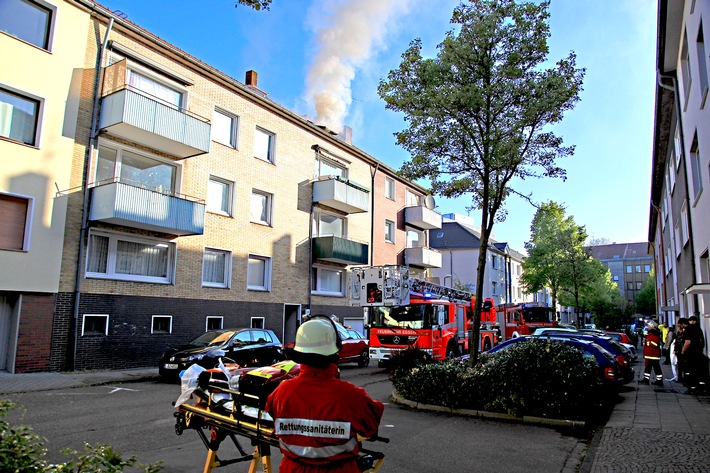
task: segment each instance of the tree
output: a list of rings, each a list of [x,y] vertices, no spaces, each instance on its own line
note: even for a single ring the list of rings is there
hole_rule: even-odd
[[[646,315],[652,315],[657,313],[657,307],[654,271],[651,271],[649,277],[644,281],[640,290],[636,296],[636,304],[637,312]]]
[[[234,5],[237,7],[240,5],[246,6],[253,9],[257,11],[264,10],[270,10],[270,5],[271,7],[272,0],[237,0],[237,4]]]
[[[401,65],[380,82],[378,92],[388,109],[403,112],[410,127],[395,134],[398,144],[410,152],[412,156],[399,172],[410,180],[429,179],[433,194],[452,198],[466,195],[472,198],[472,207],[481,210],[481,243],[477,268],[476,300],[471,348],[471,364],[477,363],[484,275],[489,239],[494,223],[505,219],[504,200],[514,191],[511,185],[512,178],[549,177],[565,178],[565,171],[556,164],[557,158],[573,155],[573,147],[564,147],[561,139],[549,130],[549,125],[560,122],[565,112],[572,109],[579,99],[584,70],[576,68],[574,52],[547,70],[541,66],[548,56],[549,18],[549,1],[517,4],[512,0],[467,0],[456,7],[450,21],[460,29],[450,31],[440,45],[436,58],[423,58],[421,39],[415,39],[403,54]]]

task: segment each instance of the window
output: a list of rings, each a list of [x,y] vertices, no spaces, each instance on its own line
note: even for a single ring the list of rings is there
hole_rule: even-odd
[[[205,331],[215,330],[219,330],[223,328],[223,316],[206,316],[206,322]]]
[[[627,290],[633,290],[633,282],[627,282]]]
[[[40,100],[22,95],[0,87],[0,136],[21,143],[32,146],[37,146],[39,141],[38,137],[40,106]],[[0,2],[0,11],[2,7]]]
[[[233,148],[237,147],[237,129],[238,122],[237,117],[224,111],[215,108],[211,124],[211,140]]]
[[[395,223],[391,221],[387,220],[385,222],[385,241],[391,243],[395,243]]]
[[[642,286],[642,282],[641,281],[637,281],[635,284],[636,288],[636,290],[640,290]]]
[[[692,74],[690,61],[687,32],[684,32],[683,37],[681,56],[681,71],[683,88],[684,98],[684,107],[687,107],[692,81]]]
[[[644,272],[646,273],[650,273],[651,269],[651,265],[644,265]]]
[[[667,176],[667,186],[671,194],[674,190],[676,179],[676,171],[673,163],[675,159],[674,157],[669,164],[666,176]],[[675,152],[672,148],[671,153],[675,155]]]
[[[315,174],[316,177],[329,176],[334,176],[348,181],[348,168],[343,164],[338,161],[326,157],[319,153],[317,154]]]
[[[33,198],[15,195],[0,193],[0,223],[0,250],[12,250],[29,251],[30,247],[30,234],[34,200]]]
[[[344,296],[344,272],[343,270],[326,267],[314,266],[312,276],[312,292],[321,295],[340,296]]]
[[[619,281],[619,277],[618,275],[614,275],[613,277],[613,281]]]
[[[633,273],[633,267],[629,265],[627,265],[626,268],[626,273],[629,274]]]
[[[492,281],[492,295],[497,295],[498,288],[498,284],[496,281]]]
[[[323,236],[334,236],[344,238],[346,237],[346,219],[334,215],[321,212],[317,212],[314,216],[314,225],[313,232],[314,236],[322,237]]]
[[[491,255],[491,261],[493,270],[494,269],[498,269],[498,256],[496,255]]]
[[[89,335],[108,335],[108,323],[109,315],[105,314],[100,315],[96,314],[84,314],[82,322],[82,336]]]
[[[385,197],[392,200],[395,200],[395,180],[388,177],[386,177],[385,180]]]
[[[702,180],[700,158],[700,153],[699,151],[697,131],[694,136],[690,152],[691,167],[693,191],[693,196],[696,200],[700,195],[702,191]]]
[[[635,268],[635,272],[637,273],[641,273],[641,267],[640,265],[636,265]]]
[[[231,281],[231,263],[232,259],[230,251],[221,250],[210,248],[205,248],[203,257],[202,280],[202,286],[206,287],[229,288]]]
[[[271,225],[271,206],[272,196],[269,194],[254,190],[253,190],[251,195],[250,218],[251,222],[267,225]]]
[[[423,246],[424,240],[424,232],[412,229],[407,229],[406,234],[406,248],[418,248]]]
[[[274,162],[275,135],[272,133],[258,127],[257,127],[255,132],[254,151],[254,156],[265,161],[272,163]]]
[[[688,217],[688,213],[685,200],[684,200],[682,205],[681,212],[680,220],[681,226],[681,235],[682,239],[681,242],[683,247],[688,243],[689,239]]]
[[[708,68],[706,52],[704,44],[703,24],[701,20],[699,27],[696,43],[696,47],[698,60],[698,65],[700,88],[700,109],[704,108],[708,93],[708,73],[707,66]]]
[[[257,291],[269,291],[271,288],[271,258],[267,257],[253,255],[249,255],[247,273],[247,289]]]
[[[264,321],[265,323],[264,317],[251,317],[251,328],[262,329],[264,328]],[[268,341],[270,341],[270,337],[268,337],[261,332],[258,332],[258,336],[263,338]]]
[[[674,240],[675,250],[676,256],[680,255],[682,247],[682,240],[680,226],[680,222],[676,222],[674,226]]]
[[[421,205],[420,200],[421,202],[421,196],[418,195],[411,192],[411,191],[407,190],[406,193],[405,197],[406,201],[405,206],[409,207],[413,206],[417,206]]]
[[[166,82],[160,81],[156,78],[150,77],[145,74],[134,71],[136,70],[128,69],[127,80],[129,86],[144,93],[154,99],[173,108],[178,109],[182,107],[183,91],[173,87]]]
[[[103,278],[156,283],[171,283],[174,265],[175,245],[167,240],[141,237],[137,235],[121,234],[92,230],[89,237],[86,266],[86,278]]]
[[[152,315],[152,323],[151,334],[167,334],[172,333],[172,316],[156,315]]]
[[[212,176],[209,178],[208,189],[208,193],[206,203],[206,207],[207,211],[214,213],[230,216],[232,215],[234,183],[217,177]]]
[[[3,31],[24,41],[46,50],[50,49],[52,33],[53,19],[55,9],[49,5],[42,1],[16,0],[4,0],[0,2],[0,31]]]
[[[680,125],[676,124],[674,135],[675,162],[676,173],[679,167],[681,158],[683,155],[683,151],[680,136]]]
[[[131,185],[150,189],[158,192],[171,194],[176,191],[178,168],[172,164],[127,150],[119,147],[111,147],[100,144],[96,164],[95,185],[111,182],[120,182]]]

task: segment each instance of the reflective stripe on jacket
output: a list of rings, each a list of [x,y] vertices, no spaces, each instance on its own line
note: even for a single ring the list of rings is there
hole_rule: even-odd
[[[657,329],[653,329],[648,332],[644,344],[644,350],[643,354],[645,359],[651,359],[660,360],[661,356],[660,335],[660,331]]]

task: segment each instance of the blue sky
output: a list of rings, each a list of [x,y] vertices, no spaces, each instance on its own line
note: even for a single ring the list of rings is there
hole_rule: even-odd
[[[406,126],[401,115],[387,110],[376,92],[378,81],[399,65],[403,53],[413,38],[422,38],[425,55],[435,56],[436,48],[451,27],[449,20],[458,0],[275,0],[270,11],[256,12],[227,0],[186,1],[104,0],[100,3],[112,10],[121,10],[131,21],[243,83],[246,70],[256,70],[259,75],[259,86],[270,98],[300,114],[317,117],[311,92],[317,84],[312,78],[324,78],[317,68],[333,55],[344,57],[338,77],[341,102],[346,102],[341,121],[353,129],[353,144],[397,170],[409,155],[395,144],[394,133]],[[555,61],[575,51],[578,65],[587,69],[580,103],[554,128],[567,145],[576,145],[575,155],[558,162],[567,172],[567,180],[528,180],[515,186],[538,202],[552,200],[564,204],[577,223],[585,226],[591,237],[617,243],[647,241],[655,80],[656,0],[551,0],[550,61]],[[523,252],[535,210],[529,203],[512,196],[507,202],[508,218],[494,227],[495,240],[508,242],[513,249]],[[437,211],[468,214],[469,199],[448,200],[437,198]],[[469,213],[480,224],[478,209]],[[337,48],[325,49],[324,43]]]

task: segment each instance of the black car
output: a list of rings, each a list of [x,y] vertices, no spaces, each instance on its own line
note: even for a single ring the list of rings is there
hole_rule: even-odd
[[[177,378],[183,370],[195,363],[208,369],[215,367],[221,357],[225,363],[234,362],[243,366],[261,366],[270,365],[283,359],[282,345],[275,333],[270,330],[250,328],[243,329],[228,329],[214,330],[204,333],[181,347],[169,349],[163,353],[160,361],[159,370],[160,375],[166,378]]]

